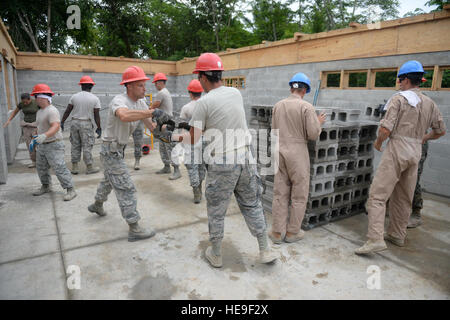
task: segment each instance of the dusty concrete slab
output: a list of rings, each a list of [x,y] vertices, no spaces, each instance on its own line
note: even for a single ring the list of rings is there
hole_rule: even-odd
[[[272,265],[257,264],[258,250],[256,239],[251,236],[234,200],[231,202],[225,222],[225,236],[223,248],[224,268],[214,269],[204,260],[203,251],[208,244],[208,230],[205,201],[200,204],[193,203],[186,170],[182,168],[182,179],[170,182],[167,175],[154,174],[162,165],[157,150],[142,158],[140,171],[131,169],[134,162],[131,148],[127,149],[126,160],[138,191],[138,209],[142,217],[142,225],[156,228],[156,236],[147,240],[130,243],[126,240],[128,228],[121,215],[113,192],[106,204],[107,217],[99,217],[87,211],[87,206],[92,202],[102,174],[86,175],[84,173],[74,176],[78,197],[69,202],[62,201],[63,191],[54,179],[54,192],[52,196],[32,197],[31,193],[39,184],[36,172],[23,166],[28,160],[22,144],[15,164],[9,167],[11,174],[8,184],[0,187],[0,217],[2,225],[11,223],[4,220],[19,221],[30,228],[10,230],[2,226],[0,238],[0,297],[14,298],[103,299],[370,299],[450,299],[450,287],[448,272],[450,266],[449,201],[430,197],[425,199],[424,226],[408,231],[407,247],[399,248],[389,245],[389,250],[367,258],[356,256],[353,251],[364,242],[367,229],[367,216],[360,215],[308,231],[304,240],[298,243],[273,246],[281,258]],[[81,289],[69,290],[64,288],[65,268],[78,265],[81,272]],[[380,269],[381,290],[368,290],[367,283],[369,266],[376,266]],[[16,205],[39,213],[40,219],[36,220],[36,214],[14,216]],[[66,161],[70,165],[69,144],[66,139]],[[43,291],[29,289],[31,279]],[[21,240],[18,231],[25,233],[28,240]],[[98,144],[93,153],[98,163]],[[270,227],[271,217],[267,215],[266,219]]]

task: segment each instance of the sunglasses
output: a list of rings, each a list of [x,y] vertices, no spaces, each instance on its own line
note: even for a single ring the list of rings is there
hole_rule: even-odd
[[[407,78],[408,77],[399,77],[398,80],[399,78],[399,82],[401,82]]]

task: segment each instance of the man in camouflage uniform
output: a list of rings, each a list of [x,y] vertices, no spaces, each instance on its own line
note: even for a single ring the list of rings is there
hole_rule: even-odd
[[[95,142],[94,125],[94,117],[97,127],[96,131],[99,138],[101,136],[100,117],[99,112],[101,107],[99,98],[90,92],[92,88],[95,84],[91,77],[87,76],[83,76],[80,80],[79,84],[82,90],[71,97],[68,105],[61,121],[61,127],[64,131],[64,123],[71,113],[72,119],[70,128],[71,156],[72,167],[71,174],[79,174],[79,163],[81,159],[81,153],[83,153],[83,159],[87,168],[86,174],[91,174],[99,172],[99,168],[93,166],[92,150]]]
[[[205,164],[202,159],[202,155],[203,151],[206,146],[204,140],[202,139],[195,145],[190,145],[182,144],[185,149],[185,165],[187,169],[191,187],[193,188],[194,198],[194,203],[200,203],[202,196],[202,183],[205,178],[206,172]],[[201,97],[203,90],[199,81],[195,79],[189,83],[187,88],[191,101],[182,107],[180,113],[180,118],[184,121],[178,125],[186,128],[186,126],[191,119],[196,105],[196,101]]]
[[[139,170],[140,168],[140,159],[142,156],[142,152],[143,138],[144,128],[141,122],[138,126],[134,131],[132,135],[133,136],[134,146],[134,153],[135,161],[134,170]]]
[[[153,129],[153,124],[150,118],[155,118],[160,110],[150,110],[147,105],[144,98],[145,94],[145,81],[149,80],[142,69],[136,66],[133,66],[126,69],[122,77],[121,85],[124,84],[126,88],[126,93],[115,96],[109,106],[108,122],[106,132],[104,136],[100,155],[100,159],[104,168],[104,178],[99,184],[95,198],[95,203],[89,206],[88,210],[102,216],[107,215],[102,206],[110,192],[114,189],[120,208],[123,217],[129,225],[128,241],[135,241],[152,237],[156,233],[152,230],[148,231],[140,227],[138,223],[140,216],[136,208],[137,207],[136,190],[124,160],[124,153],[126,145],[131,134],[135,131],[141,119],[148,128]]]
[[[193,116],[190,122],[189,132],[179,135],[172,135],[170,140],[193,144],[199,140],[204,131],[206,141],[211,141],[207,147],[204,157],[208,170],[205,195],[207,202],[207,209],[210,241],[212,245],[205,250],[205,257],[213,267],[222,267],[221,245],[224,234],[224,220],[231,196],[234,194],[251,234],[257,238],[260,251],[260,263],[267,263],[274,262],[277,258],[268,243],[266,224],[261,201],[262,187],[254,159],[250,152],[250,147],[251,136],[247,126],[242,96],[237,89],[223,86],[221,77],[223,68],[221,59],[214,53],[204,53],[198,58],[194,72],[199,74],[198,78],[203,88],[208,94],[197,101]],[[228,133],[233,133],[232,139],[227,139]],[[211,156],[205,154],[212,151]]]
[[[60,125],[60,115],[57,109],[51,103],[51,98],[54,94],[46,84],[37,84],[33,89],[31,95],[35,96],[37,105],[41,108],[36,114],[37,134],[30,145],[30,149],[36,148],[36,166],[39,178],[42,185],[39,190],[33,193],[34,196],[39,196],[51,192],[50,186],[51,182],[51,177],[49,171],[50,167],[53,169],[63,189],[67,189],[67,193],[64,197],[64,201],[69,201],[76,197],[76,193],[73,186],[72,177],[66,166],[64,158],[64,145]]]
[[[421,225],[422,223],[421,215],[421,211],[423,207],[422,190],[420,184],[420,178],[423,171],[423,167],[427,157],[428,151],[428,141],[422,145],[422,152],[420,161],[418,167],[418,173],[416,186],[415,188],[413,201],[412,206],[412,212],[408,224],[407,228],[415,228]]]

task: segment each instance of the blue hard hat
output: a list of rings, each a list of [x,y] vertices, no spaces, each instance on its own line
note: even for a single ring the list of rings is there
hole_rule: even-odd
[[[421,63],[415,60],[411,60],[403,64],[398,73],[397,77],[398,77],[405,74],[412,73],[416,72],[425,73],[425,72]]]
[[[299,82],[303,83],[307,85],[307,89],[306,93],[309,93],[311,90],[311,83],[309,79],[305,74],[300,72],[300,73],[295,74],[290,81],[289,84],[292,88],[292,84],[298,82]]]

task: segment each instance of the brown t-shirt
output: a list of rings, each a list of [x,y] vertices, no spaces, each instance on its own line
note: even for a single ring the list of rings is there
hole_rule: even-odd
[[[60,115],[58,110],[53,105],[49,105],[43,109],[42,108],[38,111],[36,116],[37,128],[38,134],[42,134],[48,131],[52,123],[56,122],[60,122]],[[55,135],[51,137],[47,137],[44,142],[51,142],[57,140],[62,140],[63,138],[62,133],[60,128]]]

